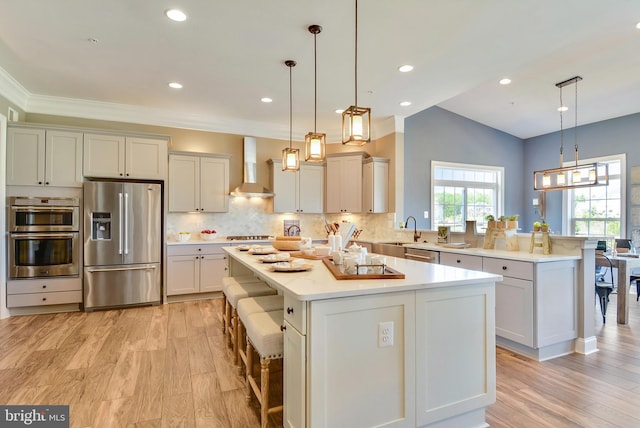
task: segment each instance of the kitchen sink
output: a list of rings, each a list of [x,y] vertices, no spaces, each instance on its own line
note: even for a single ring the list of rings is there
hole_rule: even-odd
[[[411,242],[380,242],[372,244],[372,251],[377,254],[381,254],[395,257],[404,258],[405,250],[404,244],[408,244]]]

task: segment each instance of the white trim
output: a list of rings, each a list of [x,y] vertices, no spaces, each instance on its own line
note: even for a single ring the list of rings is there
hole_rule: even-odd
[[[9,310],[6,306],[6,263],[7,259],[6,254],[6,245],[2,245],[0,248],[0,319],[6,318],[10,316]],[[6,165],[6,146],[7,124],[7,118],[2,114],[0,114],[0,165]],[[3,172],[0,176],[0,200],[6,201],[6,174]],[[0,236],[6,236],[5,219],[6,214],[4,209],[0,211]]]
[[[583,164],[597,162],[620,161],[620,187],[621,194],[620,197],[620,233],[621,237],[626,236],[626,178],[627,174],[626,159],[626,153],[620,153],[622,154],[611,155],[586,159],[581,159],[579,163]],[[569,191],[563,191],[562,204],[562,234],[566,235],[570,234],[569,213],[570,209],[569,204],[569,195],[573,193],[573,189],[566,189]],[[562,166],[570,166],[575,164],[575,161],[565,161]]]
[[[587,338],[577,338],[575,344],[575,352],[581,354],[585,355],[589,355],[593,353],[600,351],[597,346],[597,338],[594,336]]]
[[[32,94],[25,88],[5,70],[0,66],[0,93],[9,101],[15,104],[23,110],[26,110],[27,103]]]

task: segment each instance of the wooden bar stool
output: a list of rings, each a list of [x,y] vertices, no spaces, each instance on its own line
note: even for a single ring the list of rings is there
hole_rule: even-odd
[[[235,277],[223,277],[222,282],[223,282],[222,299],[223,297],[221,312],[222,330],[223,334],[226,334],[227,320],[230,319],[231,307],[227,304],[226,291],[231,285],[261,282],[263,282],[253,276],[237,276]],[[227,317],[227,311],[230,314]]]
[[[226,304],[229,309],[226,311],[225,318],[227,344],[232,347],[234,365],[238,365],[238,357],[239,359],[237,336],[238,317],[237,312],[237,305],[240,300],[245,298],[272,295],[276,294],[276,290],[270,287],[263,281],[258,283],[234,284],[229,286],[225,292],[226,300]]]
[[[261,410],[261,427],[266,428],[269,414],[283,411],[283,404],[269,408],[270,361],[283,358],[284,335],[281,329],[284,319],[284,310],[255,313],[248,316],[245,320],[245,325],[247,341],[246,348],[246,373],[247,401],[251,401],[252,392],[259,401]],[[253,356],[254,350],[259,355],[261,370],[259,385],[253,374]]]
[[[284,296],[280,295],[270,295],[241,299],[238,303],[237,309],[238,317],[238,324],[236,330],[237,334],[235,339],[238,344],[239,361],[238,362],[241,375],[242,373],[242,364],[246,366],[247,362],[246,347],[242,345],[246,343],[244,336],[244,324],[246,319],[252,314],[257,313],[276,311],[284,311]]]

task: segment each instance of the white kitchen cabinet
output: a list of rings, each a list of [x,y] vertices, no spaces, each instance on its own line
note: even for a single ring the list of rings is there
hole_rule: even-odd
[[[89,177],[121,178],[136,179],[164,180],[166,176],[167,154],[167,140],[142,137],[103,134],[84,134],[83,175]]]
[[[7,185],[45,186],[82,187],[82,149],[83,133],[77,132],[36,128],[9,127],[7,134]]]
[[[479,256],[466,255],[462,254],[444,252],[440,252],[440,264],[445,265],[451,266],[458,267],[465,269],[481,271],[483,270],[483,258]],[[501,275],[503,273],[498,273]]]
[[[362,174],[364,153],[349,153],[330,156],[327,157],[326,178],[326,207],[325,211],[329,213],[361,213],[363,208],[362,199]]]
[[[170,154],[169,159],[169,177],[168,181],[169,191],[169,212],[228,212],[229,178],[229,156],[212,156],[177,154]]]
[[[288,357],[283,360],[284,386],[283,391],[284,395],[283,400],[288,404],[284,407],[283,420],[283,425],[287,428],[292,428],[305,427],[305,411],[306,405],[305,401],[306,391],[306,368],[305,364],[306,350],[306,337],[292,325],[289,322],[285,321],[283,352]]]
[[[282,162],[278,159],[272,159],[268,161],[271,165],[271,190],[275,193],[274,200],[274,212],[281,213],[323,213],[324,189],[324,175],[325,168],[324,164],[303,162],[300,165],[300,169],[296,172],[282,171]]]
[[[221,249],[222,245],[208,244],[170,245],[167,251],[167,296],[212,292],[222,291],[222,278],[226,277],[228,271],[226,257]]]
[[[11,280],[7,281],[7,308],[51,305],[70,304],[77,304],[82,303],[83,299],[82,290],[82,280],[78,277],[71,277],[67,278],[43,278],[31,279]]]
[[[389,191],[389,159],[375,158],[364,159],[363,168],[363,207],[362,211],[366,213],[384,213],[389,211],[389,199],[388,195]]]

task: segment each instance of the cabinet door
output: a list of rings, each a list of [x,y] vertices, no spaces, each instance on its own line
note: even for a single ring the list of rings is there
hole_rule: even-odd
[[[167,163],[167,141],[163,140],[134,137],[126,137],[125,175],[129,178],[164,180],[166,175]]]
[[[215,255],[206,255],[200,256],[200,287],[199,291],[201,292],[222,291],[222,279],[227,276],[227,272],[225,256],[221,254],[217,254]]]
[[[79,132],[72,132],[52,130],[46,131],[46,148],[45,185],[68,187],[82,187],[82,158],[83,134]]]
[[[228,212],[229,179],[229,163],[228,159],[202,157],[200,160],[200,210],[204,212]]]
[[[342,164],[340,159],[328,158],[326,166],[326,212],[331,213],[337,213],[341,212],[341,187],[342,177],[341,179]]]
[[[341,205],[344,212],[358,213],[362,211],[362,158],[358,156],[356,157],[346,157],[342,159],[341,188]]]
[[[306,404],[305,400],[306,394],[306,337],[304,336],[290,324],[285,321],[284,342],[284,383],[283,387],[284,399],[284,408],[283,423],[286,428],[306,427]]]
[[[199,198],[200,192],[200,164],[199,157],[194,156],[172,155],[169,158],[169,177],[168,181],[169,191],[169,212],[192,212],[199,211],[200,207],[200,202]]]
[[[274,212],[283,213],[291,213],[298,212],[299,207],[298,196],[298,188],[299,172],[282,171],[282,163],[278,161],[272,162],[271,181],[271,190],[275,193],[274,200]],[[322,199],[319,203],[322,204]]]
[[[83,162],[83,175],[89,177],[102,177],[121,178],[125,176],[125,136],[85,134],[84,139]]]
[[[533,346],[533,340],[534,336],[533,328],[534,324],[533,313],[534,302],[533,293],[533,285],[532,281],[524,280],[508,277],[504,277],[504,281],[496,283],[496,335],[527,346]]]
[[[22,185],[41,186],[44,184],[45,156],[45,131],[42,129],[33,129],[9,128],[7,132],[7,185]]]
[[[363,212],[372,213],[379,213],[388,212],[388,191],[389,187],[388,172],[388,162],[374,160],[363,165]]]
[[[483,270],[483,258],[479,256],[474,256],[454,253],[442,252],[440,254],[440,264],[445,265],[463,268],[465,269],[481,271]]]
[[[195,293],[199,291],[199,279],[200,255],[195,255],[175,256],[167,257],[167,295],[175,295]]]
[[[297,190],[299,204],[298,205],[299,212],[308,213],[323,213],[324,189],[324,165],[302,165],[298,174],[298,192]]]

